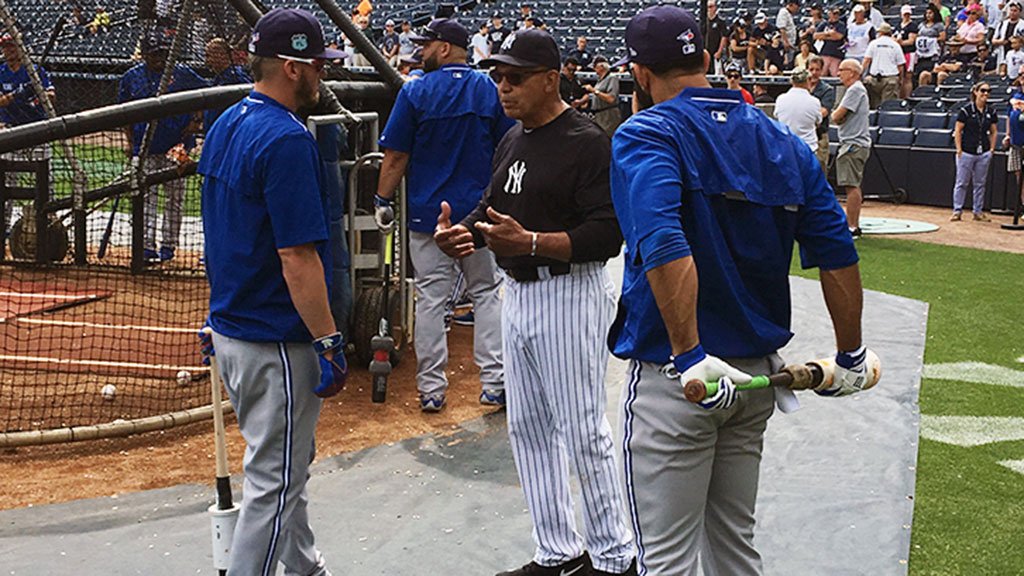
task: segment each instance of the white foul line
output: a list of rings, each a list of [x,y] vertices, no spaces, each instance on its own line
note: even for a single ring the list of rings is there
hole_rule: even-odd
[[[35,293],[26,293],[16,292],[0,291],[0,297],[36,299],[76,300],[83,299],[95,299],[101,296],[98,294],[57,294]]]
[[[210,368],[203,366],[180,366],[161,364],[150,364],[126,362],[121,362],[94,360],[85,360],[13,355],[0,355],[0,360],[68,365],[95,366],[119,368],[132,368],[148,370],[175,371],[187,370],[188,371],[208,371]]]
[[[75,327],[84,327],[100,329],[117,330],[130,330],[154,332],[198,334],[200,328],[186,328],[155,326],[132,325],[104,324],[81,321],[69,321],[33,318],[24,317],[15,319],[18,323]]]

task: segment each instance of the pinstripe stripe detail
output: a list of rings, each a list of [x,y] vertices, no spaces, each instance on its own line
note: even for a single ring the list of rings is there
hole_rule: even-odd
[[[647,572],[644,560],[645,553],[635,494],[635,486],[632,472],[633,460],[630,444],[633,436],[633,427],[634,419],[633,404],[637,398],[638,384],[641,378],[642,365],[638,360],[630,360],[629,375],[627,382],[627,396],[624,403],[623,444],[623,464],[625,469],[626,489],[637,552],[638,576],[644,576]]]
[[[273,528],[263,567],[261,572],[262,576],[272,576],[277,569],[274,560],[276,547],[281,534],[283,515],[285,508],[287,494],[290,488],[290,480],[292,463],[293,421],[294,398],[293,393],[293,382],[290,361],[285,343],[278,344],[284,378],[284,389],[286,400],[286,425],[284,455],[284,463],[282,477],[282,486],[278,496],[278,506],[274,517]]]

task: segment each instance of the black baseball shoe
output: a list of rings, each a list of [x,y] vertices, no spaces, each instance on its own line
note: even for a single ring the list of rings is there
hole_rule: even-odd
[[[626,571],[619,573],[608,572],[595,569],[592,570],[592,576],[637,576],[637,562],[635,558]]]
[[[532,562],[518,569],[497,574],[496,576],[594,576],[588,554],[584,553],[582,556],[555,566],[543,566],[536,563]]]

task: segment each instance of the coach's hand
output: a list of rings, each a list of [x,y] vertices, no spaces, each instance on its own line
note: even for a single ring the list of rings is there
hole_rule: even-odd
[[[375,222],[379,230],[382,234],[386,234],[390,233],[394,225],[394,209],[392,199],[385,198],[375,193],[374,198],[374,207],[375,205],[374,218]]]
[[[319,385],[314,389],[314,393],[321,398],[329,398],[339,393],[344,387],[348,373],[347,362],[343,350],[343,339],[339,331],[317,339],[312,343],[318,355],[321,372]]]
[[[215,356],[215,352],[212,337],[212,330],[207,323],[198,333],[200,344],[201,363],[206,366],[210,366],[210,358]]]
[[[474,225],[483,234],[489,248],[495,255],[506,257],[531,255],[532,234],[526,231],[519,222],[509,215],[503,214],[489,207],[486,213],[493,223],[485,222],[478,222]]]
[[[699,344],[694,348],[673,358],[673,364],[679,375],[680,382],[684,387],[692,378],[704,382],[715,381],[719,382],[719,389],[717,393],[698,403],[702,408],[709,410],[729,409],[735,402],[737,392],[733,384],[742,384],[750,381],[752,376],[730,365],[719,358],[706,354]]]
[[[439,248],[448,256],[457,259],[469,256],[475,252],[473,234],[464,226],[460,224],[452,225],[451,220],[451,206],[443,200],[434,235],[434,239]]]

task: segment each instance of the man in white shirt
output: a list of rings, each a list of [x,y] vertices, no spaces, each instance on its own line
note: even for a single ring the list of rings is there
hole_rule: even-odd
[[[491,53],[490,32],[488,23],[485,22],[480,25],[478,33],[472,36],[470,45],[471,53],[471,63],[477,64],[481,61],[490,57]]]
[[[1006,19],[1005,17],[996,29],[991,42],[999,64],[1004,63],[1006,53],[1009,49],[1009,42],[1010,38],[1024,34],[1024,20],[1020,20],[1021,10],[1021,3],[1017,0],[1012,0],[1006,5],[1007,9]]]
[[[809,146],[812,151],[817,152],[819,145],[819,139],[816,132],[816,127],[822,122],[821,105],[820,100],[809,93],[809,85],[810,73],[805,69],[799,68],[794,70],[791,76],[791,89],[777,98],[775,108],[775,117]]]
[[[800,0],[786,0],[785,4],[780,8],[776,18],[776,26],[782,34],[783,45],[785,49],[787,62],[791,61],[795,54],[798,43],[798,30],[795,17],[799,13],[800,7]]]
[[[848,25],[847,30],[847,38],[848,44],[846,52],[846,57],[861,62],[866,53],[868,44],[874,39],[876,29],[866,17],[866,10],[862,4],[858,4],[852,9],[853,19]]]
[[[875,108],[885,101],[899,98],[899,90],[906,67],[901,45],[891,37],[892,31],[891,26],[887,23],[883,23],[877,30],[878,36],[869,43],[863,62],[863,67],[866,74],[865,83],[869,95],[870,107]]]
[[[855,14],[858,6],[864,9],[866,19],[870,22],[873,27],[876,28],[886,21],[881,11],[874,7],[875,0],[860,0],[860,3],[854,7],[848,19],[848,25],[853,23],[855,19]]]

